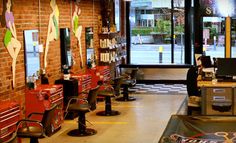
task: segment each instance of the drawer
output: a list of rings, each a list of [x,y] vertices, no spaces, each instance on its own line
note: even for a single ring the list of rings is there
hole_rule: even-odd
[[[205,115],[233,115],[233,102],[228,100],[229,101],[221,102],[213,102],[215,101],[206,102],[205,109]]]
[[[230,88],[214,87],[216,88],[207,87],[209,88],[202,88],[202,94],[204,98],[205,96],[205,99],[208,103],[208,101],[217,100],[225,99],[232,100],[233,94],[233,90],[234,89]]]

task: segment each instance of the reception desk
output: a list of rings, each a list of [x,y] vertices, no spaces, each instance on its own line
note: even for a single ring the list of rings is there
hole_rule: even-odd
[[[212,87],[236,87],[236,82],[217,82],[213,84],[213,82],[212,81],[208,81],[198,80],[198,87],[205,87],[203,86]]]

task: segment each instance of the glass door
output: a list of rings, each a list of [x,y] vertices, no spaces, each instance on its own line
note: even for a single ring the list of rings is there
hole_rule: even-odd
[[[203,17],[203,55],[211,56],[211,58],[215,57],[216,58],[221,57],[225,57],[225,18],[219,17]]]

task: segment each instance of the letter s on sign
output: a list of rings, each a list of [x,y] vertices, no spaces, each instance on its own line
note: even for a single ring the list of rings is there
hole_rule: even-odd
[[[211,15],[212,14],[212,10],[211,7],[207,7],[205,12],[206,12],[207,15]]]

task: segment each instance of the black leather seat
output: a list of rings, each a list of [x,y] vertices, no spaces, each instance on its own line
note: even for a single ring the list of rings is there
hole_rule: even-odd
[[[198,69],[196,66],[192,66],[188,69],[187,73],[186,82],[187,82],[186,86],[187,84],[187,88],[188,98],[189,96],[188,101],[188,109],[187,113],[188,115],[192,115],[192,112],[195,111],[200,112],[201,110],[200,103],[201,99],[200,95],[201,95],[200,91],[197,85]]]
[[[105,98],[105,109],[106,110],[97,112],[97,115],[104,116],[113,116],[118,115],[121,113],[118,111],[112,110],[112,106],[111,97],[115,97],[120,95],[120,89],[122,81],[123,78],[121,77],[117,77],[119,78],[115,78],[112,82],[112,83],[108,85],[104,85],[104,89],[98,91],[98,96],[106,97]]]
[[[96,130],[88,128],[86,128],[86,119],[85,114],[88,112],[92,111],[96,109],[97,99],[97,95],[99,87],[100,86],[97,86],[89,91],[87,99],[81,99],[77,97],[73,97],[69,100],[68,105],[66,109],[66,112],[74,112],[78,113],[78,128],[70,131],[68,134],[70,136],[88,136],[96,134],[97,132]]]
[[[38,143],[38,139],[41,138],[43,138],[47,136],[51,136],[52,134],[52,121],[54,116],[54,112],[57,106],[58,105],[55,105],[49,109],[47,109],[43,112],[45,113],[36,113],[36,112],[29,114],[27,119],[23,119],[17,122],[17,127],[16,134],[17,132],[17,137],[22,138],[30,138],[30,143]],[[34,116],[38,115],[43,116],[41,121],[29,119],[34,115]]]
[[[131,73],[129,73],[131,74],[127,76],[121,75],[123,78],[121,85],[122,89],[123,87],[123,93],[122,91],[123,97],[120,97],[115,100],[120,101],[132,101],[137,100],[133,97],[130,97],[129,94],[129,89],[130,87],[134,87],[136,84],[136,80],[138,69],[136,68],[137,69],[132,69]]]

